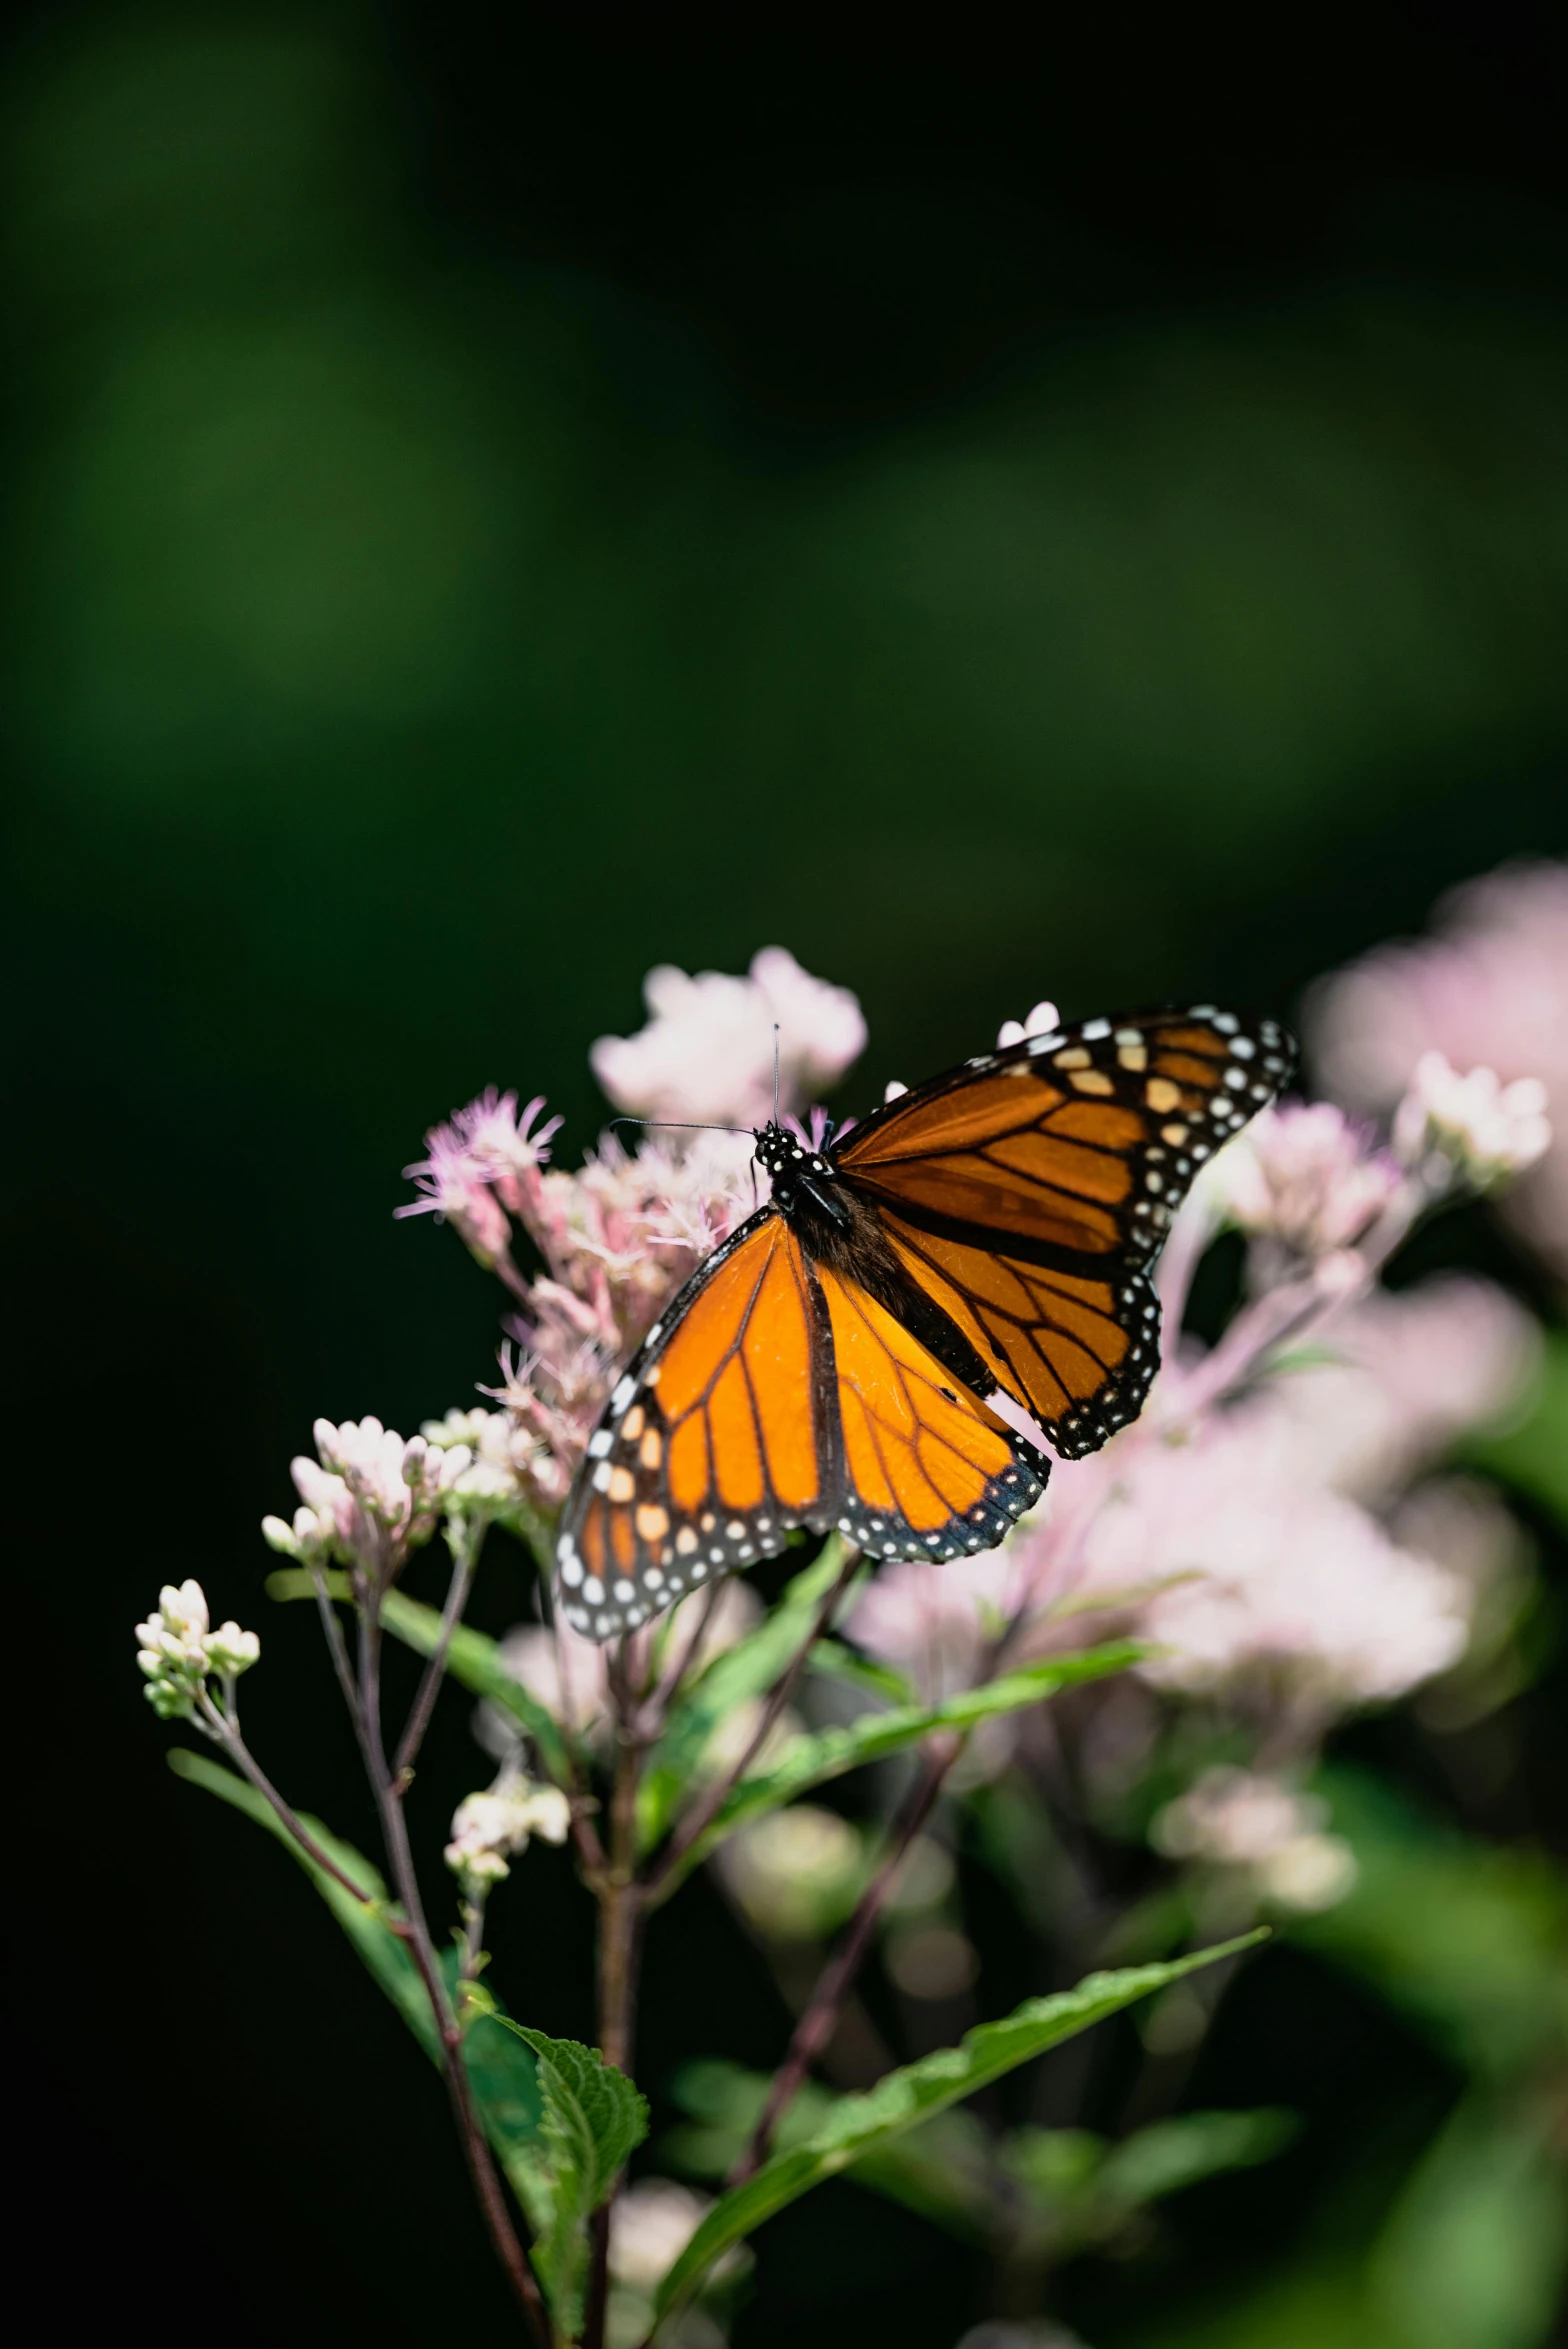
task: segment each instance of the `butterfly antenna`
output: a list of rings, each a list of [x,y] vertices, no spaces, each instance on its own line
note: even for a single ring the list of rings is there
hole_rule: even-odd
[[[614,1117],[608,1121],[609,1129],[627,1123],[636,1123],[645,1127],[666,1128],[673,1130],[693,1130],[716,1131],[753,1136],[753,1129],[729,1124],[704,1123],[697,1121],[674,1121],[652,1120],[628,1114]]]
[[[780,1121],[780,1024],[775,1020],[773,1028],[774,1088],[774,1114],[773,1121],[776,1126]]]

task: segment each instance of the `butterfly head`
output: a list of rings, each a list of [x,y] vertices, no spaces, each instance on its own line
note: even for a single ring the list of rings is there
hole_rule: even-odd
[[[756,1133],[755,1161],[770,1177],[774,1202],[787,1217],[809,1200],[838,1220],[837,1203],[831,1200],[830,1188],[837,1176],[831,1160],[811,1147],[801,1134],[773,1120]]]

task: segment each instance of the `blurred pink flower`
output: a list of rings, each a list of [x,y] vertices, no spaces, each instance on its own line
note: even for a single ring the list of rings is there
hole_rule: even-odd
[[[1041,1554],[1023,1541],[1005,1547],[941,1563],[899,1562],[882,1565],[860,1594],[845,1621],[852,1638],[868,1653],[904,1672],[923,1694],[934,1701],[975,1685],[1000,1634],[1036,1601]]]
[[[1319,983],[1308,1003],[1307,1032],[1328,1089],[1353,1107],[1389,1113],[1407,1089],[1423,1053],[1436,1050],[1457,1071],[1492,1070],[1505,1086],[1519,1079],[1539,1079],[1546,1090],[1545,1108],[1558,1113],[1558,1139],[1509,1200],[1506,1211],[1559,1267],[1568,1268],[1568,866],[1544,863],[1503,869],[1451,893],[1438,908],[1435,936],[1415,944],[1381,947],[1350,968]]]
[[[1245,1696],[1260,1689],[1288,1694],[1300,1714],[1323,1722],[1349,1705],[1388,1699],[1447,1668],[1464,1648],[1478,1585],[1410,1537],[1394,1538],[1383,1520],[1412,1481],[1439,1461],[1458,1435],[1505,1412],[1527,1388],[1540,1346],[1534,1322],[1506,1293],[1479,1279],[1453,1274],[1400,1293],[1377,1291],[1328,1318],[1310,1353],[1292,1367],[1288,1354],[1237,1400],[1187,1421],[1182,1396],[1205,1358],[1186,1353],[1160,1375],[1144,1417],[1091,1459],[1059,1465],[1044,1506],[1022,1525],[1005,1555],[1020,1561],[1012,1589],[1039,1611],[1021,1635],[1030,1653],[1059,1644],[1068,1624],[1058,1610],[1103,1611],[1173,1652],[1143,1668],[1148,1679],[1172,1690]]]
[[[726,1122],[754,1129],[773,1115],[776,1025],[780,1106],[799,1112],[811,1093],[831,1087],[863,1050],[867,1032],[858,1001],[850,991],[812,977],[781,947],[761,949],[744,978],[710,971],[691,976],[670,965],[656,966],[644,984],[650,1022],[632,1038],[599,1038],[589,1057],[605,1094],[623,1111],[655,1118]]]
[[[609,1647],[575,1633],[562,1619],[552,1627],[529,1623],[512,1627],[498,1644],[497,1657],[504,1671],[523,1686],[568,1732],[592,1740],[610,1728]],[[691,1636],[693,1625],[706,1609],[706,1623],[685,1667],[689,1674],[700,1670],[754,1629],[763,1609],[753,1589],[732,1578],[718,1585],[716,1593],[693,1592],[672,1611],[667,1624],[668,1653],[680,1654]],[[480,1744],[500,1760],[515,1754],[524,1737],[514,1716],[489,1699],[476,1710],[474,1728]]]
[[[1468,1633],[1470,1593],[1457,1575],[1395,1544],[1381,1524],[1352,1500],[1305,1474],[1292,1431],[1251,1408],[1216,1414],[1189,1443],[1149,1442],[1091,1520],[1083,1543],[1084,1597],[1100,1589],[1108,1598],[1156,1578],[1172,1578],[1137,1608],[1136,1632],[1166,1650],[1139,1668],[1152,1683],[1179,1692],[1275,1698],[1287,1690],[1296,1710],[1326,1720],[1347,1706],[1390,1699],[1449,1667],[1463,1651]]]
[[[1218,1215],[1255,1239],[1275,1244],[1290,1257],[1314,1259],[1355,1244],[1369,1231],[1408,1179],[1392,1156],[1374,1146],[1371,1134],[1332,1104],[1291,1102],[1265,1111],[1217,1154],[1202,1179],[1208,1199]]]
[[[1448,1273],[1399,1292],[1377,1290],[1327,1323],[1317,1344],[1330,1357],[1275,1375],[1259,1393],[1235,1408],[1240,1422],[1262,1418],[1288,1432],[1302,1479],[1317,1479],[1353,1497],[1382,1506],[1445,1453],[1460,1435],[1504,1417],[1528,1392],[1540,1358],[1540,1333],[1534,1319],[1503,1290],[1479,1277]]]

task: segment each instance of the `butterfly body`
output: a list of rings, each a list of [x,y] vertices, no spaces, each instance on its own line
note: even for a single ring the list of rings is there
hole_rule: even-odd
[[[563,1514],[556,1552],[561,1607],[573,1626],[601,1640],[633,1628],[705,1581],[782,1549],[791,1527],[839,1531],[872,1557],[940,1560],[994,1546],[1043,1492],[1050,1462],[1029,1427],[1069,1459],[1096,1448],[1140,1410],[1158,1362],[1158,1305],[1148,1268],[1198,1167],[1280,1089],[1292,1062],[1289,1042],[1275,1025],[1203,1007],[1093,1021],[987,1055],[901,1096],[821,1149],[776,1122],[756,1134],[756,1162],[770,1178],[772,1199],[705,1261],[654,1327],[614,1391]]]

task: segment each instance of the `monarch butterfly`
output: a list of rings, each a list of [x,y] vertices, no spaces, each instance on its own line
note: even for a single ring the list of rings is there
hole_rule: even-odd
[[[702,1264],[652,1329],[612,1394],[562,1514],[555,1561],[565,1621],[600,1642],[638,1626],[707,1580],[783,1550],[789,1528],[838,1529],[870,1557],[936,1560],[995,1546],[1045,1489],[1049,1460],[1012,1422],[1030,1425],[1065,1459],[1092,1452],[1141,1410],[1159,1360],[1159,1307],[1149,1268],[1200,1165],[1281,1090],[1294,1055],[1282,1028],[1207,1006],[1085,1021],[997,1050],[902,1095],[820,1150],[774,1121],[756,1134],[755,1160],[771,1177],[771,1199]]]

